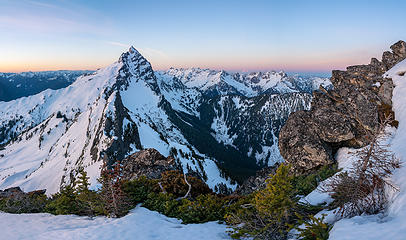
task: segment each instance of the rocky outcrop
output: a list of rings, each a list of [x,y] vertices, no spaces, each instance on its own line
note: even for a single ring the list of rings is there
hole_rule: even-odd
[[[133,180],[141,176],[145,176],[152,179],[157,179],[161,177],[161,173],[171,170],[175,170],[175,162],[174,158],[170,156],[166,158],[162,155],[155,149],[149,148],[135,153],[129,156],[123,160],[123,179]]]
[[[14,187],[3,190],[0,190],[0,201],[3,205],[1,207],[3,211],[11,213],[32,213],[41,212],[44,208],[47,202],[45,194],[46,190],[38,190],[29,192],[25,192],[20,189],[20,187]]]
[[[396,64],[406,58],[406,42],[400,41],[391,46],[392,52],[384,52],[381,62],[374,58],[369,65],[348,66],[346,71],[333,70],[331,81],[335,89],[327,90],[321,87],[319,91],[314,92],[310,111],[299,111],[290,115],[279,135],[279,146],[281,154],[287,162],[292,164],[293,170],[296,174],[301,174],[327,164],[333,163],[333,152],[339,147],[362,147],[369,143],[368,135],[376,129],[379,124],[380,110],[391,108],[392,91],[394,87],[391,79],[381,76]]]
[[[301,173],[303,169],[312,169],[318,166],[329,164],[332,158],[331,153],[331,148],[320,139],[318,133],[319,129],[310,112],[306,111],[300,111],[291,115],[279,134],[279,146],[281,154],[287,162],[292,164],[292,168]]]
[[[45,194],[46,190],[38,190],[30,192],[25,193],[27,192],[22,191],[20,187],[14,187],[3,190],[0,190],[0,199],[7,198],[11,198],[15,200],[19,200],[27,196],[37,196]]]

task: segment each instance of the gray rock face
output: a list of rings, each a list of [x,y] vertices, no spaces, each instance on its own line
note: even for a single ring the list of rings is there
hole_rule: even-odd
[[[3,190],[0,190],[0,200],[3,204],[4,209],[3,210],[10,213],[27,213],[40,212],[45,206],[46,202],[45,200],[41,201],[38,199],[45,199],[45,194],[46,190],[39,190],[28,192],[27,193],[21,190],[20,187],[14,187]]]
[[[315,168],[318,166],[332,163],[331,149],[319,136],[320,130],[311,112],[307,111],[300,111],[291,115],[279,134],[279,145],[280,151],[286,162],[291,163],[295,172],[301,173],[306,171],[306,170]]]
[[[46,190],[39,190],[28,192],[27,193],[23,191],[22,191],[20,187],[13,187],[4,190],[0,190],[0,199],[6,198],[10,198],[14,200],[20,200],[26,197],[31,196],[36,196],[40,195],[45,194]]]
[[[333,70],[331,81],[335,89],[327,90],[321,88],[319,92],[314,92],[310,111],[301,111],[291,114],[279,135],[279,146],[281,154],[287,162],[292,164],[295,174],[301,174],[327,164],[333,163],[333,150],[339,147],[363,147],[369,143],[367,136],[370,132],[376,130],[379,124],[379,110],[383,106],[391,106],[392,91],[394,87],[392,80],[381,76],[396,64],[406,58],[406,42],[400,41],[391,46],[392,52],[384,52],[381,62],[374,58],[369,65],[348,66],[346,71]]]
[[[171,170],[175,170],[175,162],[174,158],[170,156],[166,158],[162,155],[155,149],[149,148],[135,153],[129,156],[123,160],[123,179],[133,180],[141,176],[145,176],[152,179],[157,179],[161,177],[161,173]]]
[[[398,41],[398,42],[391,46],[392,53],[388,51],[384,52],[382,59],[382,61],[383,65],[387,67],[387,69],[389,69],[402,60],[403,60],[406,53],[406,43],[403,41]]]

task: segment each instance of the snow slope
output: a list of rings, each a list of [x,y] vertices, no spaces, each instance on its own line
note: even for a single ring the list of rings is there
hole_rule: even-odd
[[[190,145],[178,129],[169,119],[161,104],[165,97],[160,91],[155,74],[149,62],[133,47],[127,52],[123,53],[118,61],[107,67],[99,70],[93,74],[80,77],[71,85],[63,89],[55,90],[47,90],[33,96],[25,97],[9,102],[0,102],[0,135],[3,139],[2,143],[7,143],[0,151],[0,189],[19,186],[25,191],[40,189],[47,189],[47,194],[58,192],[60,187],[71,182],[81,168],[88,172],[92,186],[97,185],[97,179],[100,173],[100,168],[103,163],[123,159],[128,155],[143,148],[155,148],[167,157],[172,148],[182,150],[183,156],[178,151],[174,157],[182,164],[184,169],[189,168],[204,175],[209,186],[213,188],[217,183],[224,183],[232,188],[236,186],[223,178],[212,159],[200,153]],[[199,156],[199,160],[190,159],[191,155]]]
[[[92,183],[95,184],[101,162],[92,160],[90,154],[91,146],[96,136],[106,108],[110,104],[109,99],[104,99],[104,94],[101,90],[110,86],[121,64],[116,62],[110,66],[97,72],[93,75],[78,78],[74,83],[66,88],[58,90],[47,90],[36,95],[22,98],[9,102],[0,102],[0,122],[4,125],[14,119],[18,119],[14,131],[20,137],[13,141],[2,150],[0,150],[0,185],[2,189],[13,186],[20,186],[27,191],[37,189],[47,189],[49,194],[59,190],[60,185],[65,181],[64,176],[68,176],[70,172],[80,166],[84,166],[86,171],[90,173]],[[99,144],[100,150],[106,147],[107,141]],[[57,117],[59,111],[65,117]]]
[[[259,166],[272,166],[276,163],[284,160],[279,152],[278,144],[278,137],[280,129],[290,114],[293,112],[301,110],[310,110],[311,95],[304,93],[290,93],[288,94],[264,94],[256,97],[248,98],[237,95],[228,95],[219,97],[214,107],[214,117],[211,124],[212,136],[220,143],[231,146],[244,153],[245,156],[253,157]]]
[[[0,212],[0,221],[2,225],[2,232],[0,238],[10,240],[17,239],[22,240],[27,239],[35,239],[39,240],[52,239],[62,239],[66,240],[81,239],[109,240],[113,239],[120,240],[134,239],[151,240],[176,240],[181,239],[198,240],[209,239],[213,240],[230,239],[226,232],[226,226],[218,223],[212,222],[201,224],[191,224],[185,225],[180,223],[180,220],[169,218],[160,214],[138,206],[127,215],[118,219],[114,219],[102,217],[97,217],[93,219],[71,215],[62,215],[56,216],[48,214],[10,214]]]

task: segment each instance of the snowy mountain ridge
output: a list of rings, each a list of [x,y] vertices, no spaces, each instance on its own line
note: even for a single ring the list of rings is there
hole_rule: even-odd
[[[141,56],[135,49],[131,48],[128,52],[122,54],[119,61],[90,75],[80,77],[71,85],[66,88],[57,90],[47,90],[36,95],[22,98],[9,102],[0,102],[0,119],[1,133],[6,136],[1,143],[8,142],[0,152],[0,188],[19,186],[26,190],[45,188],[48,194],[55,193],[63,185],[70,182],[77,173],[78,169],[82,167],[88,172],[93,186],[97,184],[97,178],[103,161],[110,162],[115,158],[122,158],[138,149],[145,147],[154,147],[164,154],[169,156],[169,151],[173,146],[187,153],[199,155],[205,161],[199,164],[190,162],[186,157],[178,157],[179,161],[198,171],[203,171],[197,167],[206,168],[205,174],[208,184],[213,187],[217,183],[222,181],[216,166],[212,159],[206,158],[187,143],[180,132],[168,120],[166,114],[157,104],[162,100],[157,87],[155,76],[148,61]]]
[[[233,93],[249,97],[257,96],[263,93],[271,93],[276,94],[292,92],[306,92],[310,93],[315,90],[321,85],[327,88],[332,85],[328,78],[314,77],[305,77],[297,75],[289,76],[283,71],[276,72],[276,71],[241,73],[232,73],[222,70],[216,70],[196,68],[179,69],[171,68],[166,71],[157,71],[162,76],[169,76],[177,78],[188,88],[195,88],[206,93],[219,94],[221,95]]]
[[[259,74],[249,75],[252,85],[246,85],[244,77],[237,78],[223,71],[196,70],[176,70],[172,69],[167,72],[154,72],[150,63],[132,46],[128,52],[123,53],[118,61],[107,67],[90,74],[83,75],[68,87],[56,90],[47,90],[32,96],[20,98],[9,102],[0,102],[0,142],[3,146],[0,150],[0,188],[20,186],[26,191],[38,189],[47,189],[47,194],[55,193],[62,186],[71,182],[82,168],[89,173],[91,185],[95,187],[103,162],[110,164],[144,148],[155,148],[165,156],[172,155],[185,171],[193,171],[200,175],[212,189],[219,184],[225,184],[232,189],[236,186],[229,177],[240,181],[263,165],[271,165],[282,160],[277,148],[277,137],[281,126],[291,112],[310,108],[311,95],[307,92],[299,92],[299,88],[285,92],[276,92],[257,90],[252,86],[264,82],[253,80]],[[266,73],[263,78],[272,79]],[[313,86],[311,81],[305,86]],[[301,86],[297,83],[291,86]]]
[[[80,75],[93,73],[90,71],[74,71],[62,70],[60,71],[50,71],[32,72],[10,73],[0,73],[0,101],[9,101],[14,100],[18,98],[33,95],[39,93],[49,88],[54,90],[66,87],[73,83]]]

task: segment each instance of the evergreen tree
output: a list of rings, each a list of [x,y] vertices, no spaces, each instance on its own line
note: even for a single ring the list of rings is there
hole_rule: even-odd
[[[53,195],[51,202],[47,205],[47,211],[56,214],[77,214],[79,209],[79,205],[77,199],[77,194],[73,183],[62,188],[59,193]]]
[[[77,181],[77,192],[80,194],[89,192],[89,185],[90,187],[89,181],[89,177],[87,176],[87,172],[82,169],[79,170],[79,175]]]
[[[293,214],[292,210],[296,208],[296,205],[294,189],[292,182],[293,180],[293,176],[289,175],[289,171],[290,167],[288,165],[282,164],[277,170],[274,176],[266,180],[266,188],[263,190],[256,193],[254,200],[254,205],[260,215],[269,218],[278,223],[286,223]]]
[[[82,169],[79,170],[79,175],[77,179],[77,189],[76,187],[77,195],[77,200],[80,208],[79,211],[79,215],[85,215],[89,216],[100,215],[105,215],[102,199],[98,193],[89,189],[90,184],[89,183],[89,177],[87,176],[87,172]]]
[[[252,200],[247,203],[243,202],[240,206],[234,213],[230,213],[226,215],[227,222],[234,229],[230,233],[233,238],[239,238],[252,237],[255,239],[283,239],[285,238],[289,228],[288,224],[292,222],[296,216],[295,213],[298,208],[297,203],[297,199],[295,196],[295,190],[293,184],[293,176],[289,175],[290,165],[281,164],[274,175],[266,180],[266,188],[253,194]]]

